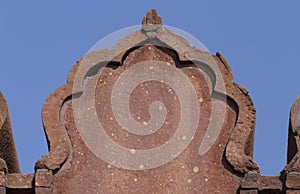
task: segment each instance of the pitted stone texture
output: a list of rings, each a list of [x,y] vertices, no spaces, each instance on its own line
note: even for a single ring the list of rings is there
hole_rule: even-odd
[[[241,193],[239,194],[258,194],[258,191],[256,190],[243,190],[239,192]]]
[[[289,189],[299,189],[300,191],[300,173],[298,172],[291,172],[287,174],[286,177],[286,187]]]
[[[89,192],[110,193],[211,193],[215,192],[226,193],[233,193],[238,189],[241,178],[236,175],[231,173],[229,168],[224,160],[223,155],[226,143],[230,135],[231,130],[234,126],[236,115],[235,111],[229,106],[225,104],[226,108],[226,116],[223,128],[219,137],[210,150],[203,156],[199,156],[198,151],[209,121],[212,100],[217,100],[211,98],[207,82],[203,76],[194,65],[184,67],[180,67],[181,71],[187,75],[197,92],[201,108],[199,121],[199,125],[194,138],[185,151],[173,160],[165,165],[153,169],[143,170],[127,170],[118,168],[97,158],[87,147],[78,134],[72,111],[71,102],[68,102],[68,109],[64,112],[67,131],[73,146],[71,163],[69,168],[59,172],[54,178],[54,193],[68,193],[77,192],[84,193]],[[139,48],[131,52],[124,61],[123,66],[116,69],[106,68],[103,70],[98,78],[96,90],[96,108],[99,119],[107,133],[115,142],[126,147],[136,149],[147,149],[159,146],[172,137],[176,129],[180,115],[179,103],[176,94],[172,93],[165,84],[154,81],[150,81],[142,86],[137,87],[132,94],[129,104],[133,116],[136,120],[141,122],[149,119],[148,110],[148,105],[156,100],[162,101],[168,110],[168,114],[166,118],[165,123],[160,130],[153,134],[145,136],[138,136],[127,132],[117,125],[111,107],[111,91],[114,84],[122,72],[139,62],[144,61],[158,60],[174,66],[180,66],[179,62],[167,53],[154,46],[148,45]],[[86,84],[85,89],[86,95],[91,94],[94,88]],[[218,101],[221,104],[226,102]],[[148,94],[144,93],[148,90]]]
[[[6,176],[6,187],[12,189],[31,189],[33,187],[34,181],[34,175],[32,174],[9,174],[7,175]]]
[[[53,171],[52,193],[180,193],[237,193],[244,174],[250,171],[260,172],[257,166],[252,160],[255,117],[255,109],[246,89],[234,83],[231,70],[227,62],[221,54],[213,55],[205,51],[189,46],[188,41],[164,28],[160,25],[157,29],[148,31],[143,29],[132,34],[119,41],[111,51],[106,49],[92,52],[77,62],[69,74],[67,83],[52,93],[47,100],[43,109],[43,120],[46,134],[49,142],[50,152],[36,163],[36,169]],[[146,135],[138,135],[124,130],[116,120],[111,102],[114,85],[127,70],[145,61],[148,63],[147,67],[151,68],[151,62],[158,61],[179,71],[185,76],[194,89],[197,100],[197,104],[200,108],[197,118],[199,125],[195,124],[196,130],[193,138],[184,150],[169,161],[162,154],[162,158],[165,163],[155,167],[144,169],[144,165],[139,169],[122,168],[99,156],[94,150],[104,149],[106,145],[101,138],[94,140],[93,135],[83,138],[82,133],[88,130],[101,130],[93,120],[95,116],[89,115],[89,111],[95,114],[105,133],[114,142],[133,151],[153,149],[162,145],[176,135],[176,130],[182,118],[181,112],[185,107],[180,106],[181,102],[177,93],[163,81],[151,80],[143,83],[134,88],[128,99],[130,114],[136,122],[147,125],[150,118],[149,106],[156,101],[162,102],[167,112],[164,122],[157,131]],[[201,147],[204,140],[212,139],[211,133],[206,133],[211,121],[221,120],[220,124],[214,125],[213,129],[220,127],[219,133],[213,134],[216,138],[205,146]],[[158,19],[153,13],[149,13],[149,21]],[[130,164],[130,157],[126,156],[122,162]],[[87,102],[81,104],[75,109],[77,102]],[[98,143],[90,144],[89,138]],[[181,141],[186,139],[182,136]],[[152,158],[153,154],[147,157]]]
[[[91,52],[76,63],[69,74],[67,83],[53,92],[45,102],[42,113],[43,123],[50,151],[35,164],[36,174],[19,174],[19,168],[12,135],[7,105],[0,92],[0,194],[11,193],[25,194],[76,193],[181,193],[241,193],[245,194],[266,193],[300,193],[300,155],[299,151],[300,97],[296,100],[291,109],[287,165],[279,176],[260,176],[258,167],[252,160],[256,111],[247,90],[233,82],[232,70],[223,56],[219,53],[213,55],[203,50],[190,46],[187,40],[163,27],[161,19],[155,10],[150,10],[142,20],[142,29],[129,35],[118,42],[112,50],[105,49]],[[130,113],[125,119],[132,117],[134,121],[146,126],[151,122],[152,116],[160,115],[160,111],[148,109],[158,101],[161,102],[167,113],[160,127],[148,134],[142,134],[126,131],[118,121],[112,105],[114,87],[126,70],[146,61],[146,68],[160,67],[167,74],[166,68],[153,65],[159,62],[175,69],[183,74],[195,91],[196,103],[195,109],[199,107],[199,111],[192,112],[190,119],[196,117],[196,121],[192,122],[196,127],[193,137],[179,154],[170,158],[169,153],[162,149],[159,157],[149,154],[147,158],[162,159],[163,163],[154,167],[140,165],[140,169],[131,168],[132,156],[141,150],[151,150],[164,145],[175,137],[185,109],[176,90],[163,80],[148,80],[138,85],[132,90],[128,99],[128,109]],[[82,136],[84,130],[99,130],[99,125],[92,120],[92,116],[87,112],[92,112],[103,128],[103,132],[114,142],[130,151],[131,155],[124,157],[121,162],[110,161],[94,150],[106,150],[113,144],[105,145],[103,138],[95,139],[97,133],[93,132],[88,138]],[[185,144],[187,136],[180,136],[177,148]],[[93,99],[92,103],[80,104],[76,109],[74,105],[80,100],[84,101]],[[127,78],[128,82],[134,77],[148,76],[142,73]],[[212,132],[207,129],[214,129],[220,126],[221,130]],[[79,125],[83,117],[86,125]],[[138,132],[143,131],[142,127],[135,127]],[[187,131],[192,131],[192,126],[184,128]],[[174,74],[175,78],[174,83],[181,79]],[[126,168],[118,163],[130,164]],[[189,84],[185,84],[182,88],[188,88]],[[221,124],[215,121],[223,119]],[[88,144],[91,139],[95,144]],[[191,101],[186,100],[188,107]],[[126,95],[119,93],[121,97]]]
[[[256,173],[248,173],[243,180],[241,184],[241,188],[244,190],[252,190],[276,192],[282,192],[283,188],[283,184],[279,176],[262,176]]]
[[[50,188],[52,183],[52,172],[50,171],[39,171],[35,173],[35,187],[43,187]]]
[[[286,194],[300,194],[300,190],[288,190],[287,189]]]
[[[300,174],[300,151],[299,153],[300,145],[300,116],[299,118],[300,112],[300,97],[298,97],[293,104],[290,113],[289,132],[288,137],[288,141],[287,166],[285,167],[285,171],[290,172],[299,172]]]
[[[10,173],[16,173],[20,172],[19,164],[14,141],[9,115],[7,104],[1,92],[0,93],[0,171],[2,171]]]
[[[143,17],[142,23],[143,25],[150,24],[160,24],[160,25],[162,24],[162,20],[160,16],[158,14],[156,10],[150,10],[150,12],[149,10],[144,18]]]

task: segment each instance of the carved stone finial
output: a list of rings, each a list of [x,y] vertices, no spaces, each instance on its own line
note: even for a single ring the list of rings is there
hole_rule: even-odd
[[[155,9],[151,9],[153,10],[148,11],[142,21],[142,25],[153,24],[162,25],[162,21],[161,17],[160,17]]]

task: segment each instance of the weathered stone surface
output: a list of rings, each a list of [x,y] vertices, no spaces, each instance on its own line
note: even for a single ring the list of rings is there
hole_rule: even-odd
[[[78,192],[123,193],[143,192],[150,193],[208,193],[217,192],[234,193],[238,189],[242,174],[249,171],[258,171],[257,165],[252,162],[254,125],[255,121],[255,110],[246,90],[233,82],[230,68],[223,56],[219,53],[214,56],[204,51],[190,47],[186,41],[166,29],[164,29],[149,37],[147,33],[142,36],[135,36],[135,43],[140,46],[127,51],[132,39],[130,35],[119,42],[113,51],[96,51],[81,59],[72,69],[68,79],[68,83],[55,91],[48,99],[43,110],[43,117],[46,134],[50,141],[50,153],[37,163],[37,169],[48,169],[53,170],[62,167],[53,179],[53,193],[64,193]],[[115,166],[96,156],[81,136],[74,110],[74,101],[87,101],[78,110],[92,109],[94,107],[87,100],[95,98],[95,112],[105,131],[114,142],[134,150],[155,148],[172,138],[176,132],[176,128],[179,124],[181,107],[175,91],[164,82],[150,81],[136,87],[132,92],[129,103],[131,113],[135,120],[141,123],[149,122],[150,116],[147,109],[156,100],[163,103],[168,112],[163,125],[155,134],[141,136],[133,134],[123,130],[116,121],[111,104],[112,89],[120,76],[127,70],[140,63],[147,62],[146,67],[150,68],[154,65],[153,61],[159,61],[183,73],[195,89],[198,103],[201,109],[198,122],[202,124],[197,127],[192,141],[182,153],[169,162],[155,168],[134,170],[123,169],[119,166]],[[203,139],[209,142],[210,135],[206,133],[210,123],[212,113],[215,120],[224,119],[221,124],[219,133],[209,149],[202,145]],[[142,24],[159,23],[156,15],[149,12]],[[81,115],[82,119],[91,125],[94,124],[91,116],[82,111]],[[103,62],[113,61],[113,66],[108,65],[97,71]],[[83,94],[74,98],[74,92]],[[206,72],[212,71],[215,77]],[[92,69],[92,74],[87,76]],[[120,48],[126,48],[125,52]],[[86,83],[83,87],[80,83]],[[217,107],[214,111],[211,107]],[[94,125],[93,130],[98,128]]]
[[[33,187],[34,181],[34,175],[32,174],[13,174],[15,173],[6,175],[6,187],[12,189],[29,189]]]
[[[288,144],[288,154],[287,161],[288,165],[285,167],[285,171],[289,172],[292,171],[300,172],[300,157],[299,159],[300,154],[299,150],[300,146],[300,141],[299,137],[300,131],[299,132],[300,126],[300,97],[298,97],[292,106],[290,113],[290,123],[289,127]]]
[[[8,144],[0,144],[0,193],[35,193],[39,194],[62,193],[181,193],[241,193],[245,194],[266,193],[299,193],[299,154],[300,98],[296,100],[291,110],[289,133],[288,164],[279,176],[269,177],[260,175],[258,166],[252,161],[256,110],[246,89],[234,82],[231,68],[224,57],[219,53],[213,55],[201,49],[190,46],[187,40],[162,26],[162,21],[155,10],[150,10],[143,19],[141,29],[120,40],[112,50],[105,49],[91,52],[76,63],[68,75],[67,83],[53,92],[45,102],[42,113],[44,128],[49,145],[49,153],[41,158],[35,165],[35,173],[30,175],[14,173],[6,174],[8,165],[8,172],[16,172],[18,168],[6,103],[0,93],[0,134]]]
[[[0,187],[5,187],[6,186],[5,177],[5,173],[4,172],[0,172]]]
[[[288,190],[287,189],[286,194],[300,194],[300,190]]]
[[[171,163],[155,169],[137,171],[120,169],[102,161],[93,155],[78,135],[72,112],[72,106],[68,103],[65,115],[66,128],[69,134],[72,145],[76,145],[72,151],[72,160],[69,168],[58,173],[54,179],[54,192],[62,192],[66,193],[74,191],[87,192],[99,191],[101,193],[131,193],[135,192],[139,193],[143,192],[150,193],[154,192],[161,193],[179,193],[198,192],[202,191],[208,193],[216,189],[225,191],[229,193],[235,191],[238,187],[240,178],[232,174],[223,165],[223,152],[227,139],[220,138],[216,143],[213,151],[205,157],[199,157],[197,153],[200,141],[207,125],[208,117],[204,114],[210,111],[209,106],[211,102],[209,92],[203,92],[199,91],[199,98],[203,98],[203,102],[207,101],[207,105],[203,104],[203,113],[200,117],[204,123],[198,131],[193,144],[175,160]],[[173,129],[169,125],[163,126],[165,131],[158,131],[158,136],[144,137],[139,145],[135,145],[137,141],[137,137],[130,137],[130,134],[119,131],[116,122],[110,122],[110,118],[114,118],[111,110],[103,111],[109,103],[110,97],[110,89],[118,77],[125,69],[141,60],[150,60],[156,57],[156,60],[161,60],[169,63],[175,65],[174,59],[154,46],[145,46],[135,51],[126,58],[122,67],[114,71],[108,67],[103,71],[103,75],[99,78],[97,88],[96,94],[105,93],[95,99],[100,106],[96,108],[98,109],[99,119],[103,124],[108,134],[115,134],[116,141],[120,144],[124,144],[131,147],[136,146],[141,146],[145,149],[159,145],[171,137]],[[138,87],[132,100],[146,107],[154,99],[163,101],[165,106],[170,109],[170,116],[166,118],[166,122],[176,125],[178,118],[178,113],[176,113],[176,100],[172,101],[173,97],[163,93],[160,94],[159,91],[169,91],[164,84],[154,83],[150,84],[146,90],[155,95],[149,97],[148,102],[142,99],[142,93],[146,91]],[[228,107],[227,117],[229,127],[224,127],[221,137],[228,137],[233,126],[235,117],[235,112]],[[186,68],[185,72],[195,79],[195,85],[205,91],[205,81],[196,71],[192,72],[193,68]],[[143,115],[144,110],[138,110],[140,107],[133,104],[132,110],[139,114],[142,119],[146,119],[147,115]],[[88,90],[86,85],[87,94],[93,93]],[[78,182],[78,187],[71,186]],[[208,173],[211,169],[215,169],[214,172]],[[216,186],[216,182],[220,182],[220,184]],[[168,96],[165,100],[163,96]],[[210,180],[214,180],[212,185]],[[206,89],[208,91],[208,85]]]
[[[283,190],[283,184],[281,181],[279,176],[262,176],[256,173],[248,173],[243,180],[241,184],[241,188],[244,189],[256,189],[260,191],[268,190],[273,191],[279,191]]]
[[[11,173],[15,173],[20,172],[20,170],[14,141],[13,136],[10,120],[8,110],[7,104],[1,92],[0,93],[0,171],[8,172]]]
[[[0,171],[0,194],[5,194],[6,192],[5,176],[5,173],[2,171],[1,173]]]
[[[291,172],[287,174],[286,177],[286,187],[290,189],[290,188],[295,189],[299,189],[300,191],[300,173],[296,172]]]
[[[51,187],[52,181],[52,172],[50,171],[37,171],[35,175],[35,187],[44,187],[48,188]]]
[[[143,19],[142,22],[143,25],[152,24],[160,24],[160,25],[162,24],[162,20],[160,16],[158,14],[156,10],[150,10]]]
[[[61,127],[60,118],[59,111],[60,113],[61,106],[64,101],[68,96],[72,90],[71,86],[62,86],[51,94],[46,101],[43,107],[42,115],[46,136],[49,142],[48,146],[50,151],[50,153],[44,156],[35,164],[35,169],[40,169],[55,170],[59,169],[66,160],[68,156],[69,152],[69,146],[66,138],[65,133]]]
[[[43,109],[43,122],[50,145],[50,153],[37,162],[36,169],[60,170],[53,176],[53,193],[87,192],[114,193],[120,192],[125,193],[141,192],[156,193],[199,193],[200,191],[206,193],[219,192],[233,193],[238,189],[242,174],[249,171],[258,171],[258,167],[252,162],[253,135],[255,119],[255,110],[246,90],[233,82],[231,69],[221,54],[214,56],[204,51],[190,47],[186,40],[165,29],[150,35],[146,32],[137,32],[120,41],[112,51],[96,51],[81,59],[70,72],[67,84],[61,87],[52,93],[46,102]],[[170,162],[156,168],[136,170],[128,170],[117,167],[106,162],[95,156],[80,136],[77,127],[72,104],[77,99],[88,99],[88,95],[95,89],[96,113],[106,132],[115,141],[134,150],[154,148],[162,144],[173,136],[180,119],[180,103],[174,91],[164,83],[150,81],[144,86],[138,86],[133,92],[129,102],[131,111],[136,120],[142,123],[150,119],[147,108],[153,101],[161,101],[168,110],[164,125],[154,135],[142,136],[134,135],[123,130],[115,121],[110,102],[113,85],[122,74],[131,67],[143,62],[147,61],[150,69],[153,60],[162,62],[177,69],[186,75],[195,89],[201,110],[199,117],[200,123],[190,144],[180,155]],[[202,140],[210,136],[206,133],[212,112],[212,103],[220,111],[224,107],[225,112],[219,135],[215,139],[210,150],[201,144]],[[89,78],[88,83],[95,81],[97,87],[87,84],[82,88],[86,75],[99,64],[106,61],[113,61],[114,67],[106,66],[100,73],[94,72]],[[151,10],[143,20],[143,24],[162,24],[155,12]],[[72,100],[72,95],[81,91],[83,95]],[[208,70],[212,71],[216,77],[206,74]],[[211,96],[213,90],[217,90],[219,95]],[[89,108],[89,104],[84,104],[81,110]],[[200,63],[200,69],[197,65],[193,61]],[[140,45],[135,49],[127,50],[136,46]],[[145,96],[145,90],[150,93]],[[224,87],[222,92],[222,83]]]
[[[256,190],[243,190],[239,192],[241,193],[239,194],[258,194],[258,191]]]

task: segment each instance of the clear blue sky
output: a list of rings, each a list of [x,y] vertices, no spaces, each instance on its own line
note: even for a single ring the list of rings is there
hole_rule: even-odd
[[[55,89],[65,83],[68,72],[76,61],[81,57],[98,41],[107,35],[122,28],[140,24],[142,18],[149,9],[156,8],[163,19],[164,24],[176,27],[190,33],[204,43],[211,53],[221,52],[229,62],[233,70],[235,81],[248,89],[257,109],[257,118],[255,148],[255,160],[259,165],[263,175],[277,175],[285,165],[286,159],[287,139],[289,110],[293,102],[300,93],[300,61],[299,57],[300,47],[300,1],[295,0],[285,1],[258,0],[250,1],[143,1],[139,0],[123,1],[65,1],[0,1],[0,54],[1,58],[0,83],[0,89],[8,101],[16,144],[22,172],[27,173],[33,172],[34,163],[43,155],[47,153],[47,147],[41,121],[41,108],[48,95]]]

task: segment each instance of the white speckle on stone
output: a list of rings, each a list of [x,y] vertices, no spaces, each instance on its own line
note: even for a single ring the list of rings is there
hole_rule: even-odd
[[[152,66],[150,66],[149,69],[151,70],[155,67]]]
[[[149,93],[146,89],[145,93],[148,94]]]
[[[113,120],[113,117],[110,117],[110,120]]]
[[[159,81],[162,83],[164,83],[164,80]]]
[[[136,179],[135,177],[134,182],[137,182],[137,178]]]
[[[199,98],[199,102],[202,103],[203,102],[203,98]]]
[[[196,78],[194,77],[196,76],[191,76],[192,79]]]
[[[114,136],[114,133],[112,133],[111,136]]]
[[[144,166],[142,165],[139,166],[140,169],[144,169]]]
[[[198,168],[197,166],[193,168],[193,172],[197,173],[198,171],[199,173],[199,166]]]
[[[168,61],[167,64],[167,65],[171,65]]]
[[[223,145],[220,144],[217,146],[221,147]]]
[[[186,140],[186,136],[184,134],[182,137],[182,140]]]
[[[112,72],[110,72],[109,75],[112,75]]]
[[[187,182],[190,183],[193,181],[190,179],[189,178]]]
[[[162,106],[159,106],[159,110],[161,111],[163,109]]]
[[[208,182],[208,178],[205,178],[205,182]]]
[[[136,150],[134,149],[130,149],[130,152],[133,154],[137,153],[136,152]]]
[[[142,123],[145,125],[149,124],[145,121]]]
[[[140,120],[140,117],[138,115],[137,119]]]

